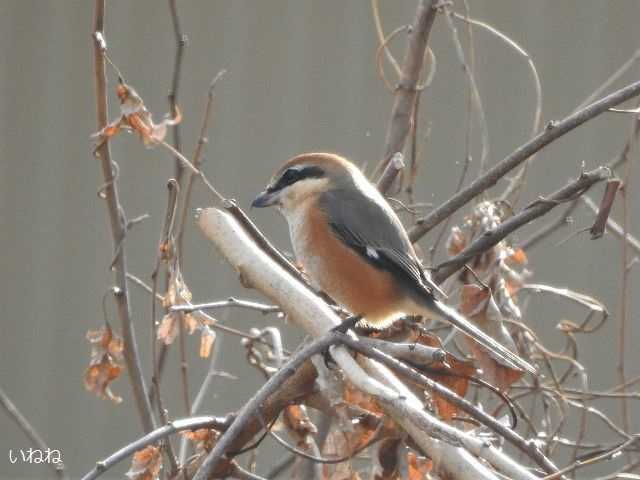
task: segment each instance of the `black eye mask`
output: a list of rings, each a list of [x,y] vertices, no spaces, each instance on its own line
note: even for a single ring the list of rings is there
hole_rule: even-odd
[[[314,166],[300,168],[292,167],[287,169],[274,184],[267,189],[267,193],[272,193],[280,190],[301,180],[312,178],[320,178],[324,176],[324,171],[321,167]]]

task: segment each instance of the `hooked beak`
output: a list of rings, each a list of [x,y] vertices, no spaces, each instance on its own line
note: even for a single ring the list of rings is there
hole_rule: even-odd
[[[269,191],[264,191],[255,198],[250,207],[262,208],[267,207],[274,205],[277,201],[276,194],[267,192]]]

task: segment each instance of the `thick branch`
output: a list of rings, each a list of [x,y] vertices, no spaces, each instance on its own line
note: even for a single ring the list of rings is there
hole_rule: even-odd
[[[391,356],[374,346],[370,345],[368,341],[358,341],[346,336],[341,340],[351,348],[383,363],[414,382],[440,395],[452,404],[492,430],[507,440],[528,456],[547,472],[553,474],[557,469],[550,460],[546,458],[542,452],[523,438],[516,432],[507,427],[491,416],[476,407],[472,403],[458,395],[445,386],[429,378],[415,369]]]
[[[491,248],[519,228],[547,213],[561,203],[571,201],[586,191],[594,184],[610,177],[610,170],[604,166],[583,174],[576,180],[545,198],[541,198],[526,207],[520,212],[507,220],[494,230],[486,233],[475,240],[456,256],[437,267],[433,273],[434,282],[441,283],[465,265],[468,261]]]
[[[550,122],[544,131],[520,147],[473,182],[467,187],[454,195],[448,200],[430,213],[409,231],[410,239],[415,242],[437,225],[478,195],[494,185],[505,175],[541,149],[594,117],[623,102],[640,94],[640,80],[625,87],[574,113],[559,122]]]
[[[383,171],[391,158],[397,152],[402,153],[406,139],[411,129],[411,120],[416,98],[419,93],[418,85],[423,65],[425,53],[430,33],[437,11],[435,7],[437,0],[419,0],[415,18],[408,38],[406,50],[399,82],[396,89],[394,101],[385,141],[384,154],[383,160],[379,166],[379,171]],[[383,193],[389,188],[398,172],[397,170],[392,170],[382,183],[377,184]]]
[[[131,314],[126,276],[127,268],[125,250],[123,244],[126,233],[126,222],[120,202],[113,172],[112,162],[110,153],[109,142],[103,142],[95,153],[99,157],[105,184],[102,191],[106,201],[110,220],[115,258],[114,262],[116,291],[115,297],[124,345],[124,355],[135,401],[144,431],[149,433],[154,427],[154,422],[148,397],[147,390],[142,372]],[[103,32],[104,28],[105,0],[96,0],[95,4],[93,37],[94,43],[94,66],[96,97],[97,131],[102,131],[108,122],[106,79],[104,56],[106,45]]]
[[[386,413],[406,430],[420,448],[434,458],[439,470],[450,473],[463,471],[463,475],[455,477],[465,479],[495,479],[495,475],[479,464],[465,449],[485,459],[501,472],[514,479],[532,479],[537,478],[496,448],[489,446],[482,440],[459,430],[440,421],[424,410],[421,401],[396,377],[384,366],[372,360],[363,359],[364,372],[343,346],[331,347],[332,357],[354,385],[363,392],[373,396],[381,403]],[[259,249],[235,219],[225,212],[215,209],[208,209],[200,214],[199,224],[207,236],[240,274],[244,284],[256,288],[281,306],[292,322],[300,326],[317,338],[341,321],[331,308],[308,288],[290,275],[271,258]],[[205,479],[219,460],[208,456],[206,468],[201,468],[195,478]]]

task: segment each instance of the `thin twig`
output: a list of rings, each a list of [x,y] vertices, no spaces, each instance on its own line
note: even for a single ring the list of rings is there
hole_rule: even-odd
[[[576,111],[584,107],[590,103],[612,85],[634,66],[639,59],[640,61],[640,49],[637,49],[627,61],[622,65],[594,91],[576,107]]]
[[[231,462],[229,473],[230,477],[240,480],[269,480],[264,477],[262,477],[241,467],[235,462]]]
[[[625,234],[622,227],[608,216],[606,224],[607,229],[613,233],[617,237],[621,239],[625,239]],[[640,240],[626,232],[626,241],[631,248],[638,254],[640,254]],[[598,207],[594,201],[587,195],[584,195],[579,198],[593,213],[598,214]]]
[[[457,19],[467,23],[467,25],[481,28],[497,37],[526,59],[533,81],[536,98],[531,135],[533,137],[538,133],[541,127],[542,117],[542,93],[541,82],[534,62],[531,56],[519,44],[502,32],[485,22],[470,18],[468,15],[463,15],[453,12],[452,15]],[[534,156],[532,155],[517,174],[510,181],[509,185],[500,198],[506,200],[517,194],[523,185],[529,165],[533,160]]]
[[[179,192],[179,187],[176,179],[170,179],[167,184],[168,192],[167,207],[158,245],[156,252],[156,256],[154,269],[151,275],[152,284],[151,327],[152,373],[153,371],[152,383],[159,417],[163,425],[168,423],[167,413],[164,407],[161,395],[160,386],[160,374],[157,359],[157,334],[156,303],[155,298],[157,293],[158,283],[158,277],[163,260],[173,257],[171,251],[173,248],[172,233],[175,222],[175,216]],[[170,469],[170,475],[174,475],[178,468],[173,447],[170,441],[165,442],[166,456],[168,460]],[[183,385],[186,381],[183,377]],[[187,411],[187,417],[191,413]]]
[[[480,160],[479,173],[483,173],[486,169],[486,164],[489,152],[489,136],[487,123],[484,109],[479,91],[474,74],[467,62],[464,50],[458,34],[457,29],[452,19],[453,15],[449,7],[444,6],[445,16],[452,38],[458,59],[466,76],[470,93],[470,97],[477,113],[481,131],[481,155]]]
[[[527,239],[518,244],[518,248],[528,251],[536,246],[550,235],[560,228],[572,223],[572,219],[571,215],[576,208],[578,203],[577,199],[571,202],[570,202],[566,209],[554,220],[536,232]]]
[[[441,283],[465,265],[468,261],[492,247],[519,228],[527,224],[533,220],[547,213],[561,203],[573,200],[577,196],[583,193],[596,183],[608,179],[611,171],[603,166],[589,172],[582,173],[578,179],[545,198],[541,198],[501,224],[495,229],[479,237],[453,258],[441,264],[434,269],[433,278],[436,283]]]
[[[242,408],[231,425],[219,439],[194,476],[192,480],[204,480],[208,478],[237,437],[242,431],[250,420],[257,415],[263,403],[290,377],[294,374],[296,370],[312,356],[326,350],[330,346],[339,342],[338,336],[333,332],[329,332],[296,352],[278,372],[272,376]]]
[[[415,18],[408,40],[399,82],[396,91],[386,136],[383,157],[377,168],[377,172],[383,172],[391,158],[397,152],[402,153],[406,140],[411,129],[411,121],[416,97],[419,93],[418,86],[430,33],[437,11],[435,7],[437,0],[419,0]],[[385,183],[390,185],[393,181]]]
[[[629,278],[630,270],[628,266],[629,262],[628,244],[630,219],[630,210],[629,199],[631,195],[631,188],[633,159],[631,149],[637,140],[640,133],[640,115],[634,114],[628,143],[629,148],[625,150],[625,171],[623,179],[624,185],[622,195],[622,224],[623,236],[621,240],[621,280],[619,304],[619,314],[620,320],[618,334],[618,361],[617,370],[619,383],[624,385],[626,381],[625,368],[625,361],[627,340],[629,326],[627,324],[629,295],[630,291],[629,286],[630,282]],[[628,399],[624,397],[620,399],[622,420],[625,431],[630,432],[631,417],[628,405]],[[627,388],[623,388],[621,393],[625,393]]]
[[[521,146],[474,181],[467,187],[451,197],[440,206],[432,211],[409,231],[410,238],[414,243],[429,231],[478,195],[494,185],[505,175],[541,149],[589,120],[607,111],[608,109],[640,94],[640,80],[627,86],[611,94],[558,122],[550,122],[545,130],[537,136]]]
[[[227,429],[233,417],[200,416],[191,418],[181,419],[175,420],[152,431],[146,435],[128,444],[107,457],[103,460],[97,462],[95,467],[89,472],[82,477],[82,480],[93,480],[99,477],[114,466],[145,447],[155,444],[173,434],[183,431],[192,431],[205,428],[214,429],[220,431]]]
[[[549,459],[545,457],[542,453],[534,444],[527,442],[524,438],[468,401],[446,387],[424,375],[415,369],[374,347],[368,344],[352,338],[346,335],[340,334],[340,338],[343,343],[353,349],[369,357],[386,365],[412,381],[440,395],[449,402],[498,434],[528,456],[543,469],[550,473],[558,470]]]
[[[573,471],[577,469],[588,465],[592,465],[606,459],[614,458],[617,452],[623,451],[637,441],[637,437],[634,437],[621,444],[615,448],[596,456],[588,458],[587,460],[579,460],[553,474],[544,477],[542,480],[554,480],[560,478],[565,474]]]
[[[197,169],[201,168],[204,147],[207,142],[207,132],[213,108],[215,96],[215,87],[220,79],[221,79],[227,71],[223,69],[214,77],[210,84],[208,92],[206,105],[204,111],[199,137],[193,157],[193,164]],[[195,177],[190,171],[188,174],[187,186],[182,201],[182,207],[180,215],[180,224],[176,238],[178,260],[183,261],[183,241],[185,228],[191,201],[192,194]]]
[[[382,439],[383,438],[377,435],[383,426],[382,421],[378,426],[376,431],[369,440],[349,454],[336,458],[325,458],[313,455],[303,451],[289,444],[274,432],[270,426],[266,425],[264,419],[258,411],[258,417],[260,420],[263,427],[275,441],[292,453],[315,463],[326,464],[336,464],[343,463],[352,459],[364,450]]]
[[[177,9],[176,0],[168,0],[176,42],[176,49],[171,87],[168,96],[169,106],[171,110],[172,118],[175,118],[177,114],[177,104],[184,51],[185,47],[187,46],[188,40],[187,36],[182,32],[180,18]],[[173,144],[177,151],[182,151],[181,145],[180,124],[173,125]],[[175,175],[176,180],[179,186],[182,186],[183,168],[178,158],[176,158]]]
[[[234,307],[243,308],[259,311],[264,314],[280,312],[281,308],[275,305],[270,305],[257,302],[239,299],[231,297],[226,300],[198,304],[178,305],[171,306],[172,311],[189,313],[198,310],[210,310]]]
[[[154,427],[154,421],[143,375],[138,350],[131,314],[126,276],[127,268],[125,250],[120,243],[124,240],[126,222],[120,201],[116,184],[114,180],[112,162],[109,146],[109,142],[105,142],[95,151],[100,160],[104,181],[104,186],[102,191],[106,201],[110,220],[114,253],[119,244],[119,251],[114,261],[116,292],[115,297],[124,345],[124,355],[135,401],[144,431],[149,433]],[[95,6],[93,32],[97,122],[97,131],[101,131],[108,123],[106,77],[104,55],[106,44],[104,32],[105,0],[95,0]]]
[[[190,409],[191,415],[194,415],[198,413],[203,402],[208,393],[214,378],[220,373],[216,369],[216,365],[220,355],[220,351],[219,344],[214,344],[213,350],[210,354],[209,365],[206,375],[200,386],[199,390],[196,395]],[[180,441],[179,460],[180,464],[183,465],[185,461],[187,453],[187,438],[185,437]],[[228,319],[229,315],[228,310],[224,314],[224,320]]]
[[[378,41],[380,46],[384,48],[385,53],[389,61],[392,65],[397,75],[400,76],[401,74],[401,70],[399,65],[396,60],[391,53],[386,45],[388,39],[391,35],[385,40],[385,36],[379,12],[378,0],[371,0],[371,5],[374,22],[376,28],[376,32],[378,36]],[[399,28],[405,28],[404,26]]]
[[[51,450],[40,435],[3,390],[4,389],[0,388],[0,404],[4,409],[9,417],[13,420],[20,429],[33,445],[37,449],[41,452],[46,452]],[[50,468],[54,470],[55,476],[60,479],[66,479],[67,477],[64,464],[62,462],[56,463],[45,462]]]
[[[223,324],[218,322],[204,311],[200,310],[196,310],[204,319],[208,324],[210,328],[234,335],[239,337],[262,342],[266,344],[265,341],[253,335]],[[152,293],[152,288],[138,277],[130,273],[127,273],[127,278],[142,288],[148,293]],[[161,302],[163,301],[163,296],[156,294],[156,301]],[[149,392],[153,394],[153,385]],[[149,397],[154,399],[154,396]]]

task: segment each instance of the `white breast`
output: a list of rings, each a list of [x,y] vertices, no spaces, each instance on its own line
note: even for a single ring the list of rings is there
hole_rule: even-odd
[[[307,209],[311,201],[304,201],[295,208],[285,210],[285,209],[280,210],[288,222],[291,241],[296,260],[301,263],[305,271],[314,287],[319,288],[316,279],[320,278],[322,264],[318,256],[309,254],[308,242],[310,233],[307,223]]]

